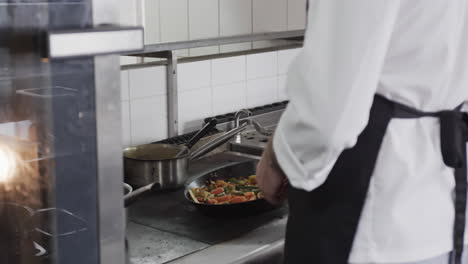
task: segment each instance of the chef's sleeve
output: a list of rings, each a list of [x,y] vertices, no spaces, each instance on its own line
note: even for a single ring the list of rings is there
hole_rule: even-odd
[[[274,137],[273,146],[279,164],[289,179],[292,186],[309,191],[313,190],[323,183],[342,151],[355,145],[358,136],[367,124],[370,110],[393,31],[400,8],[400,0],[354,0],[350,1],[336,0],[311,0],[308,15],[308,22],[304,46],[290,67],[287,78],[288,94],[290,102],[279,123]]]

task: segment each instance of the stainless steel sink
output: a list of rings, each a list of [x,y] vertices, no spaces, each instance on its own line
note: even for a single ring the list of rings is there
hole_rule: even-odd
[[[261,134],[255,130],[250,130],[239,134],[241,135],[230,142],[230,150],[234,152],[244,153],[250,155],[261,156],[270,138]],[[274,130],[275,126],[268,127],[268,129]]]

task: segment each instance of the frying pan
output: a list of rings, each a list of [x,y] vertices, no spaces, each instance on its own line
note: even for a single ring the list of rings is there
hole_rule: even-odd
[[[188,184],[185,189],[184,194],[186,200],[204,214],[216,217],[226,217],[239,216],[254,215],[274,209],[278,207],[269,203],[264,199],[259,199],[242,203],[233,204],[213,205],[194,202],[190,196],[189,189],[201,187],[211,180],[227,180],[234,177],[247,177],[255,173],[257,161],[248,161],[232,165],[227,166],[216,170],[201,176],[195,179]]]

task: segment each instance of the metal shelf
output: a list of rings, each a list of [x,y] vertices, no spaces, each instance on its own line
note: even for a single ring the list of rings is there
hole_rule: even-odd
[[[175,42],[170,42],[147,45],[145,45],[144,50],[140,52],[136,53],[127,54],[127,56],[138,56],[151,57],[151,54],[164,52],[184,49],[204,47],[232,44],[250,42],[254,41],[277,40],[300,40],[304,37],[305,30],[295,30],[293,31],[283,31],[260,33],[252,34],[221,37]]]
[[[295,30],[291,31],[283,31],[260,33],[212,38],[175,42],[171,42],[145,45],[143,51],[127,54],[125,56],[149,57],[156,58],[164,58],[167,60],[165,63],[167,71],[167,96],[168,130],[168,136],[173,137],[179,135],[178,126],[178,100],[177,77],[177,70],[178,58],[175,51],[178,50],[214,46],[241,43],[245,43],[259,41],[270,41],[285,42],[291,44],[295,44],[302,43],[305,30]],[[143,67],[148,66],[154,66],[141,63],[139,63],[131,66]],[[229,53],[219,53],[221,54],[228,54]],[[209,59],[209,56],[204,57]]]

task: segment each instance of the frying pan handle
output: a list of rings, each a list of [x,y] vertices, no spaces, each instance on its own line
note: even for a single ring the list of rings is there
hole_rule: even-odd
[[[213,118],[197,133],[192,137],[186,145],[187,148],[190,149],[202,138],[212,130],[217,124],[217,119]]]
[[[241,125],[240,126],[229,131],[209,142],[202,146],[197,150],[191,153],[189,160],[193,160],[198,158],[208,153],[227,142],[233,137],[244,130],[245,130],[248,125],[247,121]]]
[[[150,192],[151,191],[156,191],[160,189],[160,184],[158,183],[151,183],[151,184],[144,186],[126,195],[125,194],[124,201],[125,207],[127,207],[130,205],[145,194]]]

